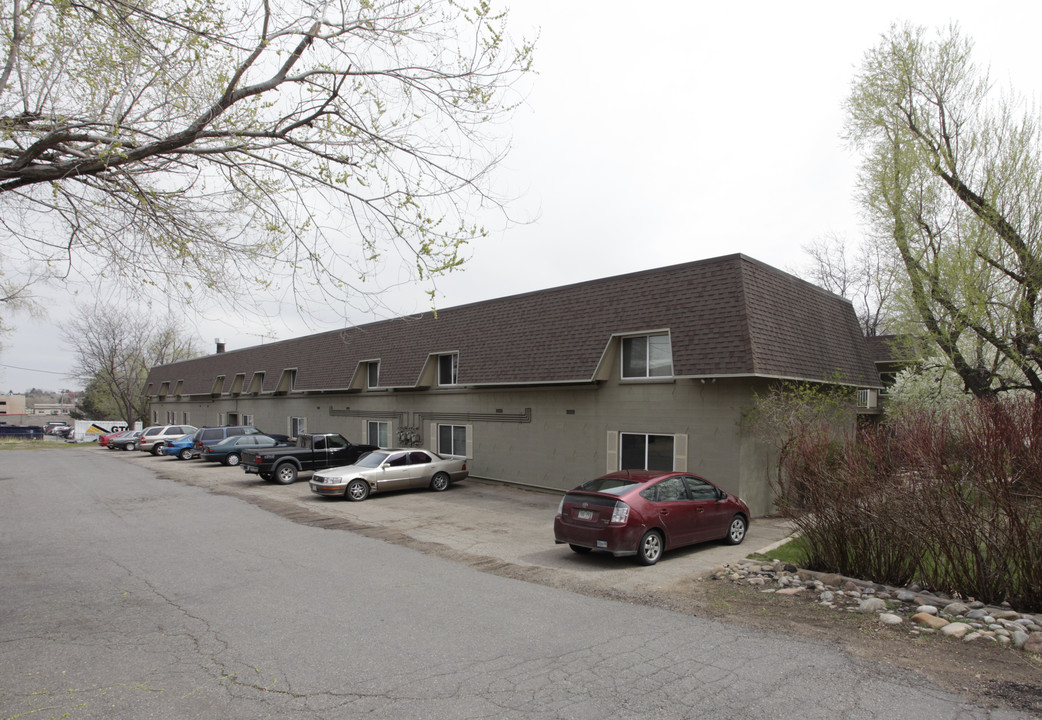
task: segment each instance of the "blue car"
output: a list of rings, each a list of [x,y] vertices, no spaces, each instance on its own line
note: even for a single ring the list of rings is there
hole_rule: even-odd
[[[194,433],[170,440],[166,442],[162,449],[163,454],[178,458],[184,460],[189,460],[195,456],[193,448]]]

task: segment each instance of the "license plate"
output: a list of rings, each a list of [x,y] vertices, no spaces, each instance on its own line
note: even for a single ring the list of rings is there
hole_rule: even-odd
[[[581,520],[593,520],[593,511],[589,510],[578,510],[576,513],[576,517]]]

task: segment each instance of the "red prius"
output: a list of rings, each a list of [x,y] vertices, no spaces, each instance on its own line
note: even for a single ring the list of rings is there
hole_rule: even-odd
[[[736,545],[743,541],[749,524],[750,511],[743,501],[703,478],[689,473],[637,470],[622,470],[586,482],[566,494],[560,504],[554,523],[555,541],[559,544],[567,543],[577,554],[598,550],[609,552],[616,556],[635,556],[642,565],[652,565],[658,561],[664,551],[706,541],[721,540]]]

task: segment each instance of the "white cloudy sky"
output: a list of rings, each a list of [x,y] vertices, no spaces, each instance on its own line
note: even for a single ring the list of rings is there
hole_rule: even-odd
[[[536,57],[539,74],[512,124],[513,150],[500,178],[522,194],[515,211],[536,220],[497,234],[472,248],[467,270],[439,281],[439,308],[739,251],[786,270],[804,264],[803,245],[830,232],[856,240],[860,232],[857,209],[852,200],[857,159],[842,143],[843,102],[862,56],[896,20],[940,27],[954,21],[976,42],[976,61],[990,66],[994,81],[1036,98],[1042,90],[1042,70],[1037,53],[1042,3],[1005,1],[795,2],[702,3],[674,0],[643,4],[613,0],[509,0],[515,34],[540,34]],[[65,377],[73,352],[62,344],[55,326],[77,299],[57,290],[47,318],[11,317],[18,330],[5,338],[0,360],[0,391],[79,386]],[[197,321],[198,345],[212,352],[214,337],[225,339],[230,350],[259,343],[262,337],[283,339],[335,327],[305,326],[294,316],[269,327],[258,321]],[[429,300],[420,287],[388,298],[394,315],[429,309]],[[353,323],[377,319],[355,316]]]

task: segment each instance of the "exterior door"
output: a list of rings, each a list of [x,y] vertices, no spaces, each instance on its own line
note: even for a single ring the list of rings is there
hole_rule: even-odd
[[[700,542],[724,537],[728,523],[730,512],[721,501],[716,487],[701,478],[693,476],[686,476],[685,478],[696,514],[696,523],[695,540]]]
[[[409,452],[399,452],[391,455],[383,464],[375,477],[378,491],[398,490],[410,487],[411,478],[413,473],[413,468],[409,463]]]
[[[642,496],[651,501],[660,522],[667,534],[667,547],[678,547],[695,542],[699,528],[700,516],[698,505],[689,499],[686,485],[682,476],[673,476],[660,481],[647,490],[642,492]]]

